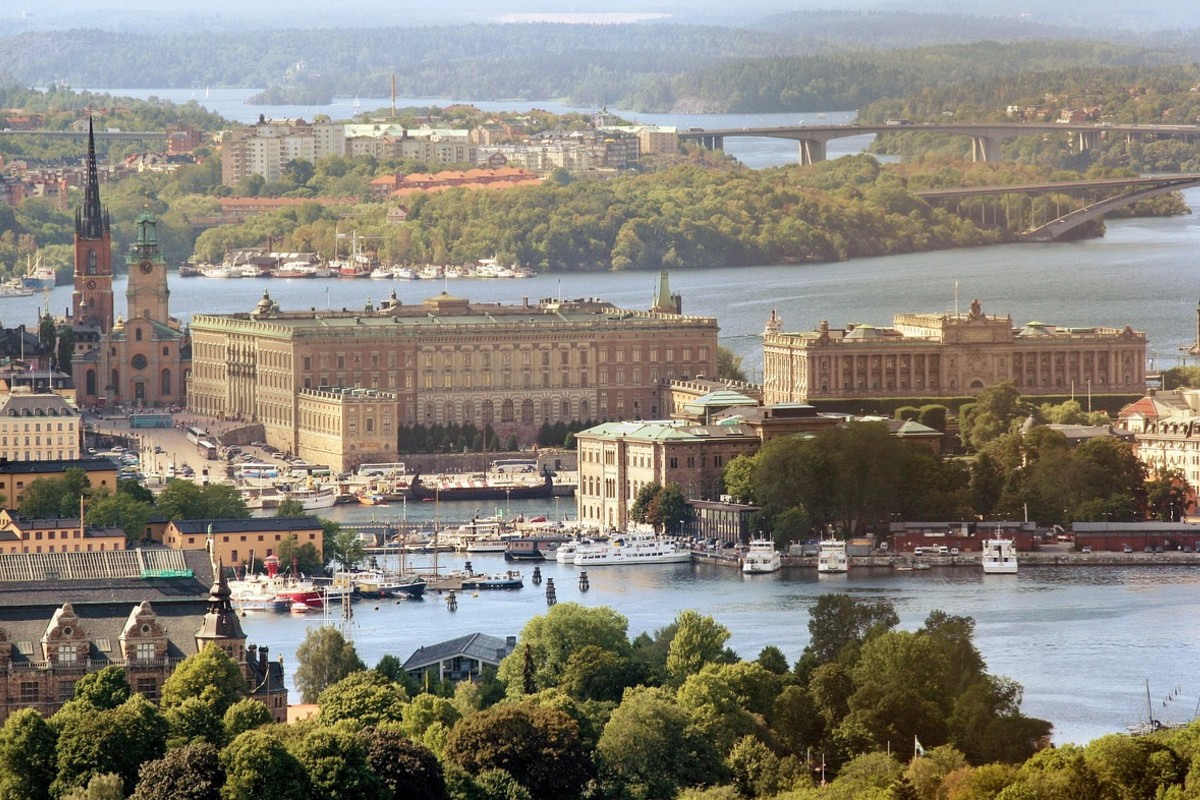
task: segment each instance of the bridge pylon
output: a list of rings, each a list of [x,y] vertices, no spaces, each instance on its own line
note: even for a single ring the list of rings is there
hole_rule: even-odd
[[[827,145],[826,141],[817,139],[801,139],[799,142],[799,159],[801,165],[810,165],[827,160]]]
[[[992,137],[975,135],[971,137],[972,145],[972,162],[995,163],[1000,160],[1000,141]]]

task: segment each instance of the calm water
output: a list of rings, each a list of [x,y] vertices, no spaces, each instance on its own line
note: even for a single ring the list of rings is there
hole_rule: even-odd
[[[630,635],[663,627],[686,607],[711,615],[734,632],[729,644],[748,659],[773,643],[794,660],[807,642],[807,607],[820,592],[837,591],[894,602],[904,629],[915,629],[932,609],[972,616],[977,620],[976,641],[992,673],[1010,676],[1025,686],[1025,713],[1055,722],[1057,742],[1084,742],[1136,722],[1145,715],[1145,681],[1149,680],[1157,716],[1167,721],[1191,718],[1200,688],[1190,680],[1200,653],[1200,632],[1188,622],[1200,608],[1196,573],[1189,568],[1023,568],[1019,577],[984,576],[968,568],[909,573],[864,570],[828,581],[806,571],[745,578],[731,569],[683,565],[593,569],[589,593],[579,594],[573,567],[543,564],[543,574],[556,580],[559,600],[611,606],[630,618]],[[759,334],[772,308],[778,309],[788,329],[814,328],[820,321],[888,324],[895,312],[963,309],[977,296],[988,313],[1011,314],[1016,325],[1032,320],[1071,326],[1130,326],[1148,333],[1154,369],[1181,363],[1181,349],[1194,341],[1200,221],[1191,217],[1110,222],[1105,238],[1075,243],[1003,246],[861,260],[840,264],[676,271],[670,278],[688,313],[717,316],[723,343],[743,355],[751,376],[761,377]],[[449,613],[437,595],[420,602],[357,604],[352,633],[360,653],[369,665],[388,652],[404,659],[418,647],[465,633],[518,634],[528,619],[547,610],[542,589],[528,585],[521,591],[463,596],[457,612]],[[369,298],[378,303],[393,286],[369,281],[216,281],[197,278],[172,282],[172,314],[186,320],[195,312],[249,311],[264,287],[285,307],[360,307]],[[471,300],[517,302],[522,298],[598,296],[630,308],[650,305],[656,275],[644,273],[541,276],[523,281],[454,281],[448,289]],[[319,617],[253,616],[244,620],[248,635],[295,665],[294,650]],[[352,113],[329,107],[303,110],[242,106],[239,91],[217,112],[234,119]],[[792,162],[795,145],[766,141],[740,143],[742,160],[757,167]],[[333,510],[343,520],[432,517],[431,503],[408,508]],[[0,321],[35,326],[36,298],[0,298]],[[688,119],[687,128],[792,123],[796,114],[784,118]],[[401,282],[393,285],[403,302],[416,302],[444,288],[440,282]],[[574,515],[566,500],[559,505],[512,503],[511,513]],[[57,287],[48,300],[56,313],[70,305],[70,287]],[[498,556],[474,557],[475,567],[493,572],[505,568]],[[1166,710],[1159,703],[1178,684],[1183,692]],[[441,511],[444,519],[469,517],[473,509]],[[1200,190],[1184,192],[1190,206],[1200,206]],[[388,100],[362,99],[360,108],[386,106]]]
[[[777,645],[794,661],[808,641],[807,609],[819,594],[835,591],[894,603],[904,629],[915,629],[935,608],[976,619],[976,643],[993,674],[1010,676],[1025,686],[1024,713],[1055,722],[1055,742],[1085,742],[1137,722],[1145,716],[1145,680],[1150,680],[1157,717],[1184,722],[1192,717],[1200,687],[1191,679],[1200,648],[1200,631],[1185,622],[1197,611],[1196,575],[1187,568],[1023,568],[1018,576],[985,576],[971,568],[934,569],[920,574],[861,569],[846,576],[818,578],[814,571],[787,571],[771,575],[745,576],[730,568],[695,565],[605,567],[589,569],[590,592],[578,591],[576,568],[551,562],[540,565],[543,577],[554,578],[559,601],[612,607],[630,619],[630,635],[663,627],[682,610],[692,608],[713,616],[733,633],[729,643],[743,658],[753,658],[768,644]],[[371,601],[355,604],[351,633],[360,655],[369,666],[389,652],[404,660],[418,647],[476,631],[499,636],[519,634],[527,619],[546,612],[545,587],[534,587],[528,579],[532,569],[523,566],[527,586],[519,591],[463,594],[457,612],[448,611],[442,598],[434,594],[420,601]],[[293,652],[309,628],[326,622],[317,616],[251,615],[242,620],[250,640],[268,644],[294,665]],[[471,559],[476,570],[501,571],[506,567],[500,556],[476,556]],[[1159,703],[1178,684],[1182,694],[1165,710]],[[461,566],[463,557],[442,555],[438,565]]]

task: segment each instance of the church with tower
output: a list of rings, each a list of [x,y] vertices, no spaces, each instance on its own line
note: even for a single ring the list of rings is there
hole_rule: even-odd
[[[156,218],[147,211],[136,219],[136,239],[126,257],[128,279],[126,291],[127,315],[114,317],[114,276],[110,219],[100,200],[94,133],[89,122],[88,154],[83,206],[76,214],[74,284],[71,321],[78,342],[95,342],[95,347],[74,357],[71,370],[80,406],[122,405],[136,407],[160,407],[185,404],[187,379],[191,361],[189,340],[179,321],[170,316],[166,262],[159,249]]]

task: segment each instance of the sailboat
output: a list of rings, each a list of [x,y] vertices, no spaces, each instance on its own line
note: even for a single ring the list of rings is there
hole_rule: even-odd
[[[1173,729],[1182,726],[1175,723],[1165,723],[1155,717],[1148,680],[1146,680],[1145,687],[1147,710],[1146,719],[1127,727],[1127,734],[1135,736],[1146,735],[1157,731]],[[1162,705],[1165,709],[1182,691],[1181,687],[1177,686],[1162,700]],[[1200,704],[1197,709],[1200,711]]]
[[[40,251],[35,258],[30,255],[26,273],[22,280],[23,286],[34,290],[51,289],[55,287],[56,279],[55,270],[51,267],[43,265]]]

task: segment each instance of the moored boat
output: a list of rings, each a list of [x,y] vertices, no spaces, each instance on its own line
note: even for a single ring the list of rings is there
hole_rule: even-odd
[[[681,563],[691,562],[691,552],[672,541],[651,534],[628,532],[611,538],[607,541],[578,547],[573,561],[574,565],[587,567],[607,565]]]
[[[42,264],[40,252],[34,261],[28,265],[26,273],[22,279],[23,285],[27,288],[35,290],[52,289],[56,283],[56,274],[54,268]]]
[[[544,470],[542,483],[532,483],[515,479],[507,475],[496,477],[482,475],[445,477],[428,486],[422,484],[420,472],[415,473],[409,487],[410,495],[413,500],[464,500],[481,501],[539,499],[553,496],[553,479],[549,470]]]
[[[833,574],[849,572],[849,564],[845,541],[834,539],[820,540],[818,558],[818,573]]]
[[[1015,544],[1011,539],[998,538],[984,540],[981,561],[984,574],[1016,574],[1018,570],[1017,554]]]
[[[504,552],[505,560],[510,561],[538,561],[557,560],[557,553],[562,546],[569,544],[572,540],[565,536],[553,534],[554,535],[531,535],[507,540]]]
[[[749,548],[742,561],[742,572],[747,573],[771,573],[779,570],[782,565],[781,555],[776,549],[773,541],[766,539],[758,539],[750,541]]]

